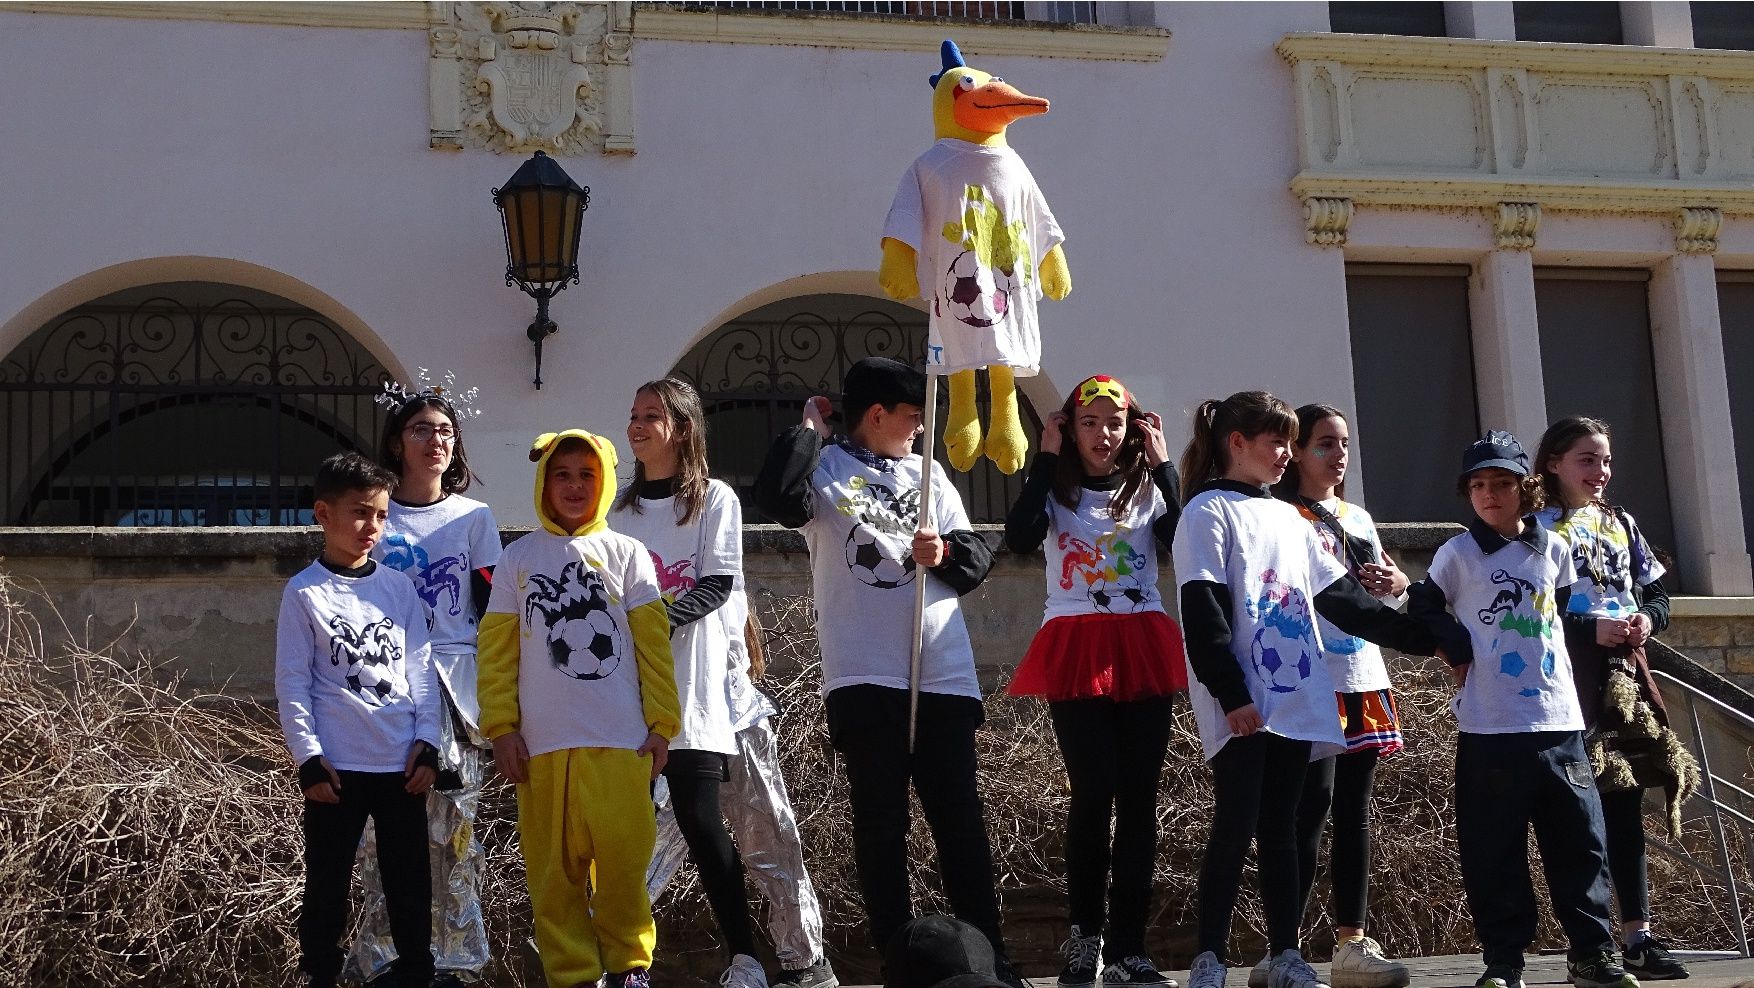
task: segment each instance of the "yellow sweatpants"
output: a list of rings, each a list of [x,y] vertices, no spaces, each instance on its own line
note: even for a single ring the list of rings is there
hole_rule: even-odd
[[[602,974],[650,967],[657,933],[644,878],[654,849],[656,830],[651,791],[651,761],[632,750],[613,748],[572,748],[536,755],[529,761],[529,782],[517,786],[519,835],[534,916],[535,939],[548,985],[561,988],[594,983]]]

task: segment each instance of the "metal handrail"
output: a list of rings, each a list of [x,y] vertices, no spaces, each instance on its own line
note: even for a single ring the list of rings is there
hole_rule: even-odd
[[[1751,957],[1749,935],[1741,901],[1743,883],[1736,878],[1727,839],[1726,814],[1735,821],[1744,850],[1750,847],[1748,827],[1754,820],[1737,807],[1729,805],[1718,797],[1718,786],[1724,786],[1745,800],[1754,799],[1754,795],[1727,779],[1721,779],[1712,771],[1709,753],[1698,701],[1703,700],[1714,708],[1714,713],[1728,717],[1754,736],[1754,718],[1667,672],[1652,669],[1652,675],[1679,689],[1686,701],[1695,752],[1700,767],[1701,785],[1696,795],[1706,801],[1719,856],[1718,868],[1713,868],[1698,860],[1681,848],[1671,848],[1662,840],[1653,840],[1650,845],[1704,874],[1722,879],[1729,895],[1741,956]]]

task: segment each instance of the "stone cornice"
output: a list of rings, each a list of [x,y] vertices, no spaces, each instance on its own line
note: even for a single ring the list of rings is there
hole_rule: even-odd
[[[965,54],[994,57],[1017,56],[1143,62],[1160,61],[1167,53],[1170,31],[1149,27],[1113,27],[1097,25],[795,12],[722,12],[682,6],[641,6],[635,8],[634,37],[645,40],[781,45],[896,51],[936,51],[944,38],[952,33]]]
[[[1304,172],[1292,180],[1291,191],[1299,198],[1347,198],[1359,206],[1415,206],[1435,208],[1495,208],[1499,202],[1535,202],[1548,209],[1614,213],[1668,213],[1682,208],[1711,206],[1728,213],[1754,214],[1754,186],[1739,184],[1628,183],[1605,181],[1521,180],[1483,176],[1351,176]]]
[[[7,0],[0,2],[0,13],[11,12],[169,20],[184,20],[332,28],[423,30],[430,26],[429,4],[415,0],[363,0],[359,2],[288,2],[284,0],[265,0],[261,2],[209,2],[202,0],[183,2],[92,2],[88,0],[66,0],[62,2],[18,2]]]
[[[1359,62],[1377,66],[1441,68],[1498,68],[1615,75],[1691,75],[1754,80],[1754,53],[1698,49],[1659,48],[1627,45],[1591,45],[1319,33],[1293,33],[1281,39],[1276,50],[1290,62],[1311,61]]]

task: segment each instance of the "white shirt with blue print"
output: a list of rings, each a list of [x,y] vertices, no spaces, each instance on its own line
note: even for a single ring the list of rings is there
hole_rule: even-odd
[[[1391,688],[1391,682],[1381,650],[1377,645],[1359,637],[1349,635],[1318,615],[1317,623],[1330,676],[1338,693],[1365,693]],[[1383,551],[1373,519],[1362,507],[1334,498],[1319,503],[1339,520],[1342,529],[1348,534],[1367,541],[1374,547],[1380,562]],[[1352,569],[1339,538],[1328,525],[1306,509],[1300,509],[1300,514],[1311,523],[1319,542],[1343,566]],[[1392,599],[1385,602],[1395,606]]]
[[[1453,614],[1470,635],[1474,657],[1464,685],[1451,702],[1461,733],[1499,734],[1582,730],[1584,726],[1556,604],[1556,589],[1573,585],[1576,578],[1570,550],[1564,541],[1540,532],[1540,538],[1510,540],[1488,554],[1471,531],[1448,540],[1436,553],[1427,578],[1445,594]]]
[[[1640,609],[1635,590],[1661,579],[1667,569],[1655,558],[1630,513],[1623,516],[1593,504],[1568,512],[1554,506],[1537,513],[1537,521],[1569,546],[1577,580],[1566,610],[1574,614],[1625,620]]]
[[[1319,544],[1312,529],[1293,506],[1279,499],[1214,488],[1199,493],[1187,503],[1176,531],[1172,553],[1177,587],[1201,581],[1224,584],[1231,596],[1231,651],[1243,670],[1248,691],[1269,732],[1293,739],[1316,742],[1316,758],[1343,750],[1344,741],[1314,609],[1314,597],[1347,574],[1345,568]],[[1200,728],[1205,759],[1213,759],[1231,736],[1222,706],[1195,676],[1190,676],[1189,700]]]

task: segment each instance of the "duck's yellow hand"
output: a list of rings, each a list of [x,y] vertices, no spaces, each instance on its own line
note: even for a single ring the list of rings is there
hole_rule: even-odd
[[[880,285],[892,299],[903,300],[917,298],[920,293],[916,270],[916,252],[908,245],[892,238],[883,238],[882,243],[882,259],[878,274]]]
[[[1072,289],[1072,283],[1068,265],[1061,245],[1056,244],[1044,257],[1039,267],[1042,289],[1045,295],[1054,300],[1062,300],[1067,297]]]

